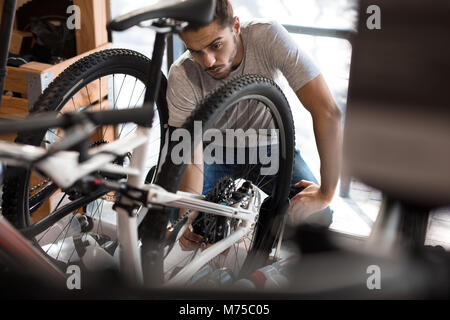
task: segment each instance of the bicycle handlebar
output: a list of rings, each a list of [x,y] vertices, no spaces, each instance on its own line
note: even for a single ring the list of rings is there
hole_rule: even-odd
[[[153,117],[153,109],[151,108],[142,107],[142,108],[128,110],[111,110],[77,113],[67,113],[57,118],[57,112],[48,112],[34,115],[22,120],[0,120],[0,134],[36,131],[52,128],[67,128],[83,122],[87,120],[97,125],[115,125],[117,124],[131,122],[144,127],[150,127]]]

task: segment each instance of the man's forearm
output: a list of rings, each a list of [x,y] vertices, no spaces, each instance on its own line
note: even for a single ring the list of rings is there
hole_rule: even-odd
[[[191,163],[187,164],[185,172],[178,190],[192,193],[202,194],[203,184],[203,152],[201,144],[196,148],[195,152],[195,156],[191,158]]]
[[[191,163],[186,165],[186,169],[179,187],[179,191],[182,191],[190,193],[198,194],[202,194],[203,188],[203,154],[201,146],[199,146],[196,151],[196,155],[191,159]],[[186,213],[187,209],[181,209],[178,216],[181,216]],[[202,160],[197,162],[199,163],[195,163],[194,159],[200,159]]]
[[[328,109],[332,111],[313,116],[313,124],[317,147],[321,162],[320,170],[321,178],[321,185],[320,187],[323,194],[331,201],[335,191],[340,174],[342,153],[342,142],[341,119],[341,115],[339,109],[336,107]]]
[[[203,169],[201,165],[197,165],[192,163],[187,165],[184,175],[180,184],[179,189],[181,191],[192,193],[201,194],[203,186]]]
[[[319,75],[303,87],[296,92],[299,99],[304,106],[311,114],[313,121],[314,131],[317,147],[321,162],[321,183],[320,190],[322,194],[326,196],[327,200],[331,201],[340,175],[342,146],[341,117],[341,113],[335,102],[331,93],[322,75]]]

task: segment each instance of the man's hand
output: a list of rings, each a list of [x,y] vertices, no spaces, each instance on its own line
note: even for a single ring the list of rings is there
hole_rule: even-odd
[[[193,232],[189,226],[180,238],[179,241],[180,246],[183,251],[191,251],[195,250],[200,247],[201,247],[202,250],[206,249],[212,245],[210,244],[205,244],[203,241],[203,236],[197,234]],[[230,247],[222,251],[221,255],[226,256],[230,250],[232,248]]]
[[[189,228],[188,227],[179,240],[179,242],[180,246],[183,251],[191,251],[196,249],[201,245],[203,241],[203,237],[202,236],[195,233]]]
[[[302,222],[312,214],[324,209],[328,206],[331,201],[332,197],[323,193],[319,186],[314,183],[306,180],[302,180],[296,184],[295,187],[304,189],[296,195],[290,200],[289,214],[291,222],[295,224],[298,224]]]

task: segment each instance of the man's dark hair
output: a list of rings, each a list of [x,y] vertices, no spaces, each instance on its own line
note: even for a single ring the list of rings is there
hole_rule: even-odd
[[[233,9],[231,4],[229,0],[216,0],[216,6],[213,21],[219,24],[222,28],[231,27],[234,25],[234,18]],[[197,31],[203,26],[201,25],[191,23],[182,31]]]

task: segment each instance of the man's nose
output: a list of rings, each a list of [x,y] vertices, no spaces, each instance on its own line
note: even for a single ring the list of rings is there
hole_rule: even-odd
[[[205,53],[203,57],[204,63],[205,68],[209,68],[213,66],[215,66],[214,65],[216,61],[214,54],[210,53]]]

